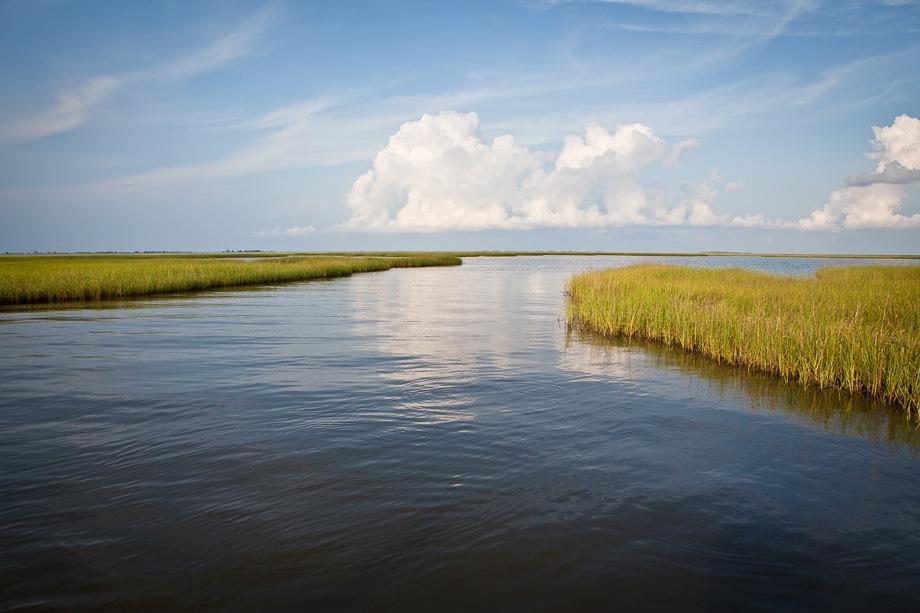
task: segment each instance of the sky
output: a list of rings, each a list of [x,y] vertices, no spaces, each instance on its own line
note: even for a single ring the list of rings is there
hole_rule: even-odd
[[[136,2],[0,0],[0,251],[476,249],[920,253],[920,2],[911,0],[658,0],[463,2]]]

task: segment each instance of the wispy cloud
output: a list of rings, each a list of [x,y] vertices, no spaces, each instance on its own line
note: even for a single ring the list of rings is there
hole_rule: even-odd
[[[260,134],[218,157],[205,162],[164,167],[68,189],[81,189],[96,192],[114,189],[119,191],[148,189],[198,180],[248,175],[284,169],[367,161],[391,132],[403,122],[448,108],[468,108],[511,100],[539,100],[553,93],[577,92],[586,88],[606,87],[641,76],[624,74],[582,78],[556,79],[549,75],[496,75],[469,88],[437,93],[378,97],[370,90],[325,95],[291,104],[252,118],[232,121],[225,127]],[[711,88],[682,97],[638,103],[615,103],[562,111],[537,109],[538,119],[528,114],[518,114],[502,121],[489,122],[492,131],[511,132],[524,144],[550,143],[594,120],[609,125],[624,121],[643,121],[668,134],[701,135],[763,115],[791,108],[805,108],[833,96],[831,104],[849,107],[860,104],[862,98],[878,95],[877,85],[866,76],[874,76],[890,83],[920,56],[920,48],[912,48],[893,54],[885,54],[834,67],[810,80],[783,74],[754,75],[736,82]],[[677,145],[684,150],[695,146],[692,138]]]
[[[875,55],[830,67],[815,75],[804,75],[791,71],[772,71],[749,75],[742,78],[678,96],[634,102],[614,100],[606,104],[583,105],[576,110],[557,111],[540,113],[538,122],[533,116],[522,115],[497,123],[499,129],[529,136],[530,142],[545,142],[588,121],[613,122],[627,120],[640,120],[655,126],[664,133],[702,135],[713,131],[729,129],[757,118],[761,120],[779,116],[793,108],[801,117],[817,111],[816,121],[868,105],[881,98],[893,101],[911,84],[920,79],[913,67],[920,61],[920,47],[912,47],[895,52]]]
[[[196,180],[249,175],[283,169],[328,165],[367,158],[374,150],[369,146],[350,149],[334,136],[348,131],[347,123],[331,126],[317,119],[317,115],[335,104],[334,98],[319,98],[279,109],[240,126],[248,130],[269,130],[265,134],[214,160],[203,163],[166,167],[101,182],[88,187],[92,189],[129,189],[138,190],[156,188]]]
[[[783,0],[768,2],[761,1],[749,2],[737,0],[718,0],[702,1],[680,0],[574,0],[570,2],[559,2],[559,4],[588,2],[602,4],[626,6],[645,9],[651,12],[672,14],[679,18],[676,22],[656,20],[638,23],[619,23],[622,27],[636,31],[713,35],[752,36],[771,38],[782,34],[790,24],[801,16],[819,8],[822,3],[818,0]]]
[[[303,226],[294,226],[286,228],[283,228],[279,226],[269,230],[263,230],[256,233],[256,237],[265,238],[290,237],[300,237],[309,235],[314,233],[317,230],[311,225],[307,225]]]
[[[35,140],[74,130],[87,122],[96,108],[107,100],[119,89],[155,79],[174,80],[186,79],[221,68],[232,61],[252,54],[255,49],[254,41],[276,20],[276,11],[271,7],[251,16],[227,33],[202,48],[193,50],[183,56],[177,57],[160,64],[116,75],[91,77],[74,87],[67,88],[58,93],[56,102],[50,109],[30,116],[5,121],[0,127],[0,142]]]
[[[893,54],[880,55],[833,67],[818,76],[804,77],[789,73],[750,74],[741,79],[679,96],[630,102],[620,101],[614,94],[628,83],[655,81],[685,72],[707,74],[707,50],[702,57],[686,57],[686,62],[639,58],[633,66],[568,75],[554,69],[515,75],[496,71],[450,90],[409,95],[379,95],[374,88],[318,97],[294,103],[249,119],[236,117],[222,128],[239,130],[241,138],[226,152],[199,162],[159,168],[65,189],[99,193],[109,190],[122,194],[200,180],[211,180],[287,169],[368,161],[401,123],[448,108],[466,109],[513,105],[522,112],[502,113],[488,124],[492,132],[509,132],[526,145],[552,143],[593,120],[606,125],[632,121],[646,122],[667,135],[700,135],[794,107],[803,108],[823,100],[849,107],[881,92],[875,78],[891,85],[899,75],[911,75],[909,68],[920,56],[920,48],[915,47]],[[136,78],[178,78],[214,69],[254,51],[256,38],[277,19],[271,11],[257,14],[200,51],[134,74]],[[582,91],[611,91],[610,99],[559,110],[553,96],[570,94],[573,99]],[[96,102],[90,101],[75,118],[62,113],[47,134],[72,128],[84,121]],[[676,147],[689,148],[695,144],[691,138]]]
[[[790,3],[786,1],[776,2],[733,0],[549,0],[546,4],[559,4],[583,2],[589,2],[631,6],[659,12],[718,15],[733,15],[766,16],[773,14],[777,8]]]
[[[193,50],[184,56],[173,59],[135,74],[137,78],[185,79],[204,73],[216,70],[233,61],[250,55],[256,51],[256,42],[263,33],[277,21],[277,11],[273,6],[252,15],[227,33],[202,48]]]
[[[781,20],[789,20],[807,10],[813,9],[820,5],[820,0],[774,0],[770,2],[765,2],[761,0],[747,1],[741,0],[600,0],[608,3],[625,4],[662,12],[700,14],[726,16],[732,16],[773,17],[780,16]]]
[[[747,39],[754,44],[780,36],[789,37],[838,37],[864,35],[869,31],[874,36],[884,36],[890,34],[916,32],[916,10],[920,4],[911,0],[894,1],[874,0],[785,0],[748,2],[732,0],[700,2],[673,0],[571,0],[578,3],[587,2],[640,10],[616,11],[611,24],[619,29],[636,32]]]
[[[76,87],[64,90],[58,94],[56,103],[47,111],[28,117],[12,121],[4,125],[0,125],[0,141],[24,141],[36,139],[71,130],[86,122],[93,108],[105,100],[120,87],[122,81],[113,77],[96,77],[87,80]]]

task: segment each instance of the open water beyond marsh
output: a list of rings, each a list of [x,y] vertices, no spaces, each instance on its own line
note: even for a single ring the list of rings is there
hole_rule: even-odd
[[[327,281],[134,301],[98,308],[0,312],[0,610],[15,607],[372,610],[593,610],[606,609],[919,610],[920,601],[920,432],[895,408],[842,393],[802,388],[652,345],[630,345],[568,334],[564,320],[564,283],[575,271],[634,262],[638,257],[467,258],[461,267],[392,270]],[[669,258],[695,265],[740,265],[798,274],[846,260],[739,258]]]

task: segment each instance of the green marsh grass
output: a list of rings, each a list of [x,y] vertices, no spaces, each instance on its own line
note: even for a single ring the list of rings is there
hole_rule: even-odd
[[[826,259],[920,259],[920,255],[891,254],[887,255],[881,254],[770,254],[743,252],[639,252],[617,251],[491,251],[418,252],[408,251],[381,251],[303,252],[297,252],[296,255],[350,255],[399,256],[427,254],[452,255],[459,257],[506,257],[529,256],[618,256],[641,257],[752,257]],[[258,252],[264,256],[267,252]]]
[[[621,268],[592,271],[574,276],[568,283],[567,320],[576,329],[613,337],[645,339],[697,352],[723,363],[772,374],[801,384],[838,388],[902,405],[910,411],[920,410],[920,266],[832,266],[820,268],[814,277],[785,276],[738,268],[702,268],[657,264],[641,264]]]
[[[459,265],[462,260],[451,255],[422,254],[402,257],[365,257],[319,256],[261,258],[250,260],[200,256],[94,255],[0,256],[0,305],[31,305],[110,300],[138,296],[184,292],[226,287],[254,285],[339,277],[361,272],[380,271],[392,268]]]

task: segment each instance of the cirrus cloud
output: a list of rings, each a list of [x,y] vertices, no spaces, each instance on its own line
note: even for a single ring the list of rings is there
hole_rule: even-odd
[[[107,75],[88,78],[75,86],[64,89],[57,94],[55,104],[45,111],[19,118],[4,118],[4,123],[0,125],[0,143],[9,142],[29,141],[68,132],[85,124],[96,109],[118,91],[128,85],[135,85],[153,80],[178,80],[190,78],[216,69],[254,52],[254,42],[275,20],[275,8],[271,6],[255,13],[224,35],[202,48],[190,50],[187,54],[159,64],[116,75]]]
[[[115,77],[104,76],[88,79],[77,86],[63,91],[57,96],[57,100],[53,107],[42,113],[15,121],[10,121],[4,126],[0,126],[0,141],[26,141],[68,131],[84,123],[94,107],[104,101],[121,86],[121,81]]]
[[[306,225],[304,226],[294,226],[286,228],[283,228],[279,226],[269,230],[262,230],[256,233],[256,236],[261,238],[290,237],[306,236],[315,233],[315,227],[311,225]]]

